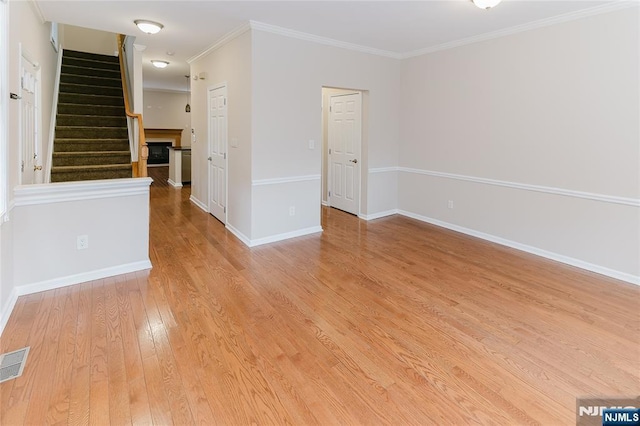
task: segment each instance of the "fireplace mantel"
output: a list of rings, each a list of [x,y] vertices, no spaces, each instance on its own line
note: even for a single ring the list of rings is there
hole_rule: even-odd
[[[167,129],[149,128],[145,128],[145,138],[148,143],[154,143],[152,139],[173,140],[173,147],[181,147],[181,138],[183,129]]]

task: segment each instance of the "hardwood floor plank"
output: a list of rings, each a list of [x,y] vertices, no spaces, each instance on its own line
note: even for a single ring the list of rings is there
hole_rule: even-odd
[[[46,424],[67,424],[69,415],[70,401],[71,382],[76,344],[76,340],[78,309],[80,286],[71,287],[66,297],[57,351],[57,363],[53,366],[52,377],[53,381],[52,385],[53,393],[50,400],[46,420]]]
[[[150,256],[154,269],[19,298],[0,343],[7,350],[30,345],[31,353],[23,377],[0,384],[0,423],[13,425],[51,423],[90,424],[415,424],[574,424],[576,397],[593,396],[637,396],[640,392],[640,288],[398,215],[368,222],[336,210],[322,208],[322,233],[252,248],[245,247],[221,223],[189,202],[189,190],[154,184],[151,189]],[[165,169],[157,168],[156,178],[166,183]]]
[[[100,280],[92,283],[92,313],[91,336],[91,350],[90,354],[91,360],[90,382],[89,419],[90,424],[111,423],[109,403],[109,382],[108,361],[106,311],[105,292],[104,281]]]
[[[78,305],[77,325],[71,384],[71,388],[69,392],[70,406],[69,404],[68,424],[73,425],[84,425],[89,423],[89,415],[91,384],[91,340],[92,336],[91,332],[92,322],[92,287],[91,283],[85,283],[80,286]]]
[[[44,424],[46,421],[49,403],[55,390],[53,386],[53,381],[55,374],[55,369],[52,367],[56,365],[57,358],[65,355],[58,353],[59,340],[61,339],[60,333],[65,313],[64,309],[68,295],[71,289],[68,287],[55,290],[55,294],[50,314],[48,318],[42,345],[42,352],[37,354],[37,364],[29,366],[33,369],[32,380],[37,380],[37,385],[34,385],[29,399],[38,403],[28,405],[24,419],[24,423],[29,424]]]

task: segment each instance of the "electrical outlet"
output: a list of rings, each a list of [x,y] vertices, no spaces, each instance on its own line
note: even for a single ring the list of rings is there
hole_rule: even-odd
[[[448,207],[449,209],[453,209],[454,207],[454,205],[453,200],[449,200],[448,203]]]
[[[81,250],[88,249],[88,236],[86,235],[79,235],[81,236],[77,236],[77,250]]]
[[[311,150],[315,149],[315,140],[311,139],[308,142],[308,148]]]
[[[294,216],[295,214],[295,206],[290,206],[289,210],[289,214],[290,216]]]

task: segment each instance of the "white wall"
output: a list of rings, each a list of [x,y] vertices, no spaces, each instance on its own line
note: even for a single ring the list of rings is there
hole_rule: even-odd
[[[61,29],[60,34],[62,35],[61,40],[64,49],[106,55],[115,56],[117,49],[117,35],[114,33],[92,29],[70,25],[60,25]]]
[[[41,66],[41,119],[42,153],[46,158],[49,129],[57,55],[49,41],[50,31],[50,24],[42,22],[31,2],[12,1],[7,3],[8,15],[8,58],[0,58],[4,63],[6,59],[8,73],[7,92],[20,93],[19,56],[19,43]],[[0,219],[0,250],[2,254],[0,262],[0,332],[12,309],[11,296],[15,291],[14,248],[15,241],[19,238],[12,221],[4,223]],[[7,140],[7,153],[6,164],[0,164],[7,176],[7,193],[9,208],[14,204],[13,188],[18,184],[20,169],[19,112],[19,102],[12,100],[7,102],[7,127],[0,128]],[[16,216],[11,210],[7,218],[12,219]]]
[[[143,121],[145,128],[160,128],[183,129],[181,142],[183,146],[191,146],[190,113],[185,113],[185,107],[190,94],[187,92],[182,93],[152,90],[143,90],[144,102]],[[185,85],[189,83],[185,80]]]
[[[18,296],[149,268],[149,192],[150,178],[120,179],[19,186],[15,188],[15,206],[11,213],[12,220],[2,227],[2,253],[10,252],[7,262],[12,272],[9,286],[4,286],[5,278],[3,274],[3,309],[0,316],[0,334],[6,323]],[[88,249],[77,250],[77,236],[88,236]],[[3,255],[3,272],[6,261]]]
[[[638,10],[634,8],[577,20],[409,59],[403,62],[402,82],[399,209],[409,214],[482,233],[566,259],[576,264],[628,279],[640,276],[640,215],[637,201],[640,197],[639,75]],[[595,194],[596,201],[579,193]],[[454,209],[447,209],[448,200],[454,201]],[[477,178],[499,181],[478,183]]]
[[[192,81],[191,91],[192,99],[191,124],[195,132],[196,138],[192,145],[192,197],[200,206],[208,206],[208,130],[207,107],[208,88],[213,87],[221,83],[227,83],[228,131],[228,190],[227,225],[244,236],[251,236],[251,184],[252,172],[251,168],[252,148],[252,81],[251,77],[252,59],[251,32],[246,32],[222,46],[191,62],[191,76],[206,72],[207,76],[206,80]],[[230,145],[235,140],[235,147]]]
[[[51,24],[42,22],[31,1],[11,1],[9,5],[9,56],[8,60],[9,68],[9,91],[20,94],[20,74],[19,65],[20,61],[19,44],[41,66],[41,153],[44,158],[48,157],[48,145],[53,93],[57,61],[57,54],[49,40]],[[20,146],[19,142],[19,102],[14,100],[9,103],[9,163],[8,167],[9,177],[9,188],[13,188],[19,181]]]
[[[371,188],[367,188],[369,168],[397,166],[397,149],[399,134],[399,90],[400,64],[398,60],[318,44],[258,30],[253,30],[253,141],[252,152],[253,188],[252,239],[260,240],[302,231],[318,229],[320,224],[322,137],[322,87],[340,87],[368,91],[368,97],[363,103],[368,104],[368,120],[363,137],[363,159],[362,164],[363,202],[361,208],[363,214],[371,214],[380,211],[380,206],[371,203]],[[390,193],[377,193],[376,201],[381,204],[396,197],[393,184]],[[296,217],[289,217],[289,206],[296,206]],[[316,140],[316,148],[311,150],[307,147],[310,139]],[[298,181],[303,176],[317,178]]]

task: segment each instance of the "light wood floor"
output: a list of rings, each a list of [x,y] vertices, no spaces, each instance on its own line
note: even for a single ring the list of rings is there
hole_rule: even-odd
[[[640,288],[398,216],[367,222],[333,209],[322,209],[323,233],[248,250],[217,221],[188,202],[189,187],[180,190],[153,184],[151,190],[151,271],[104,279],[20,298],[0,341],[2,352],[31,345],[31,353],[23,377],[1,384],[1,424],[195,424],[393,424],[574,424],[576,396],[640,395]]]

